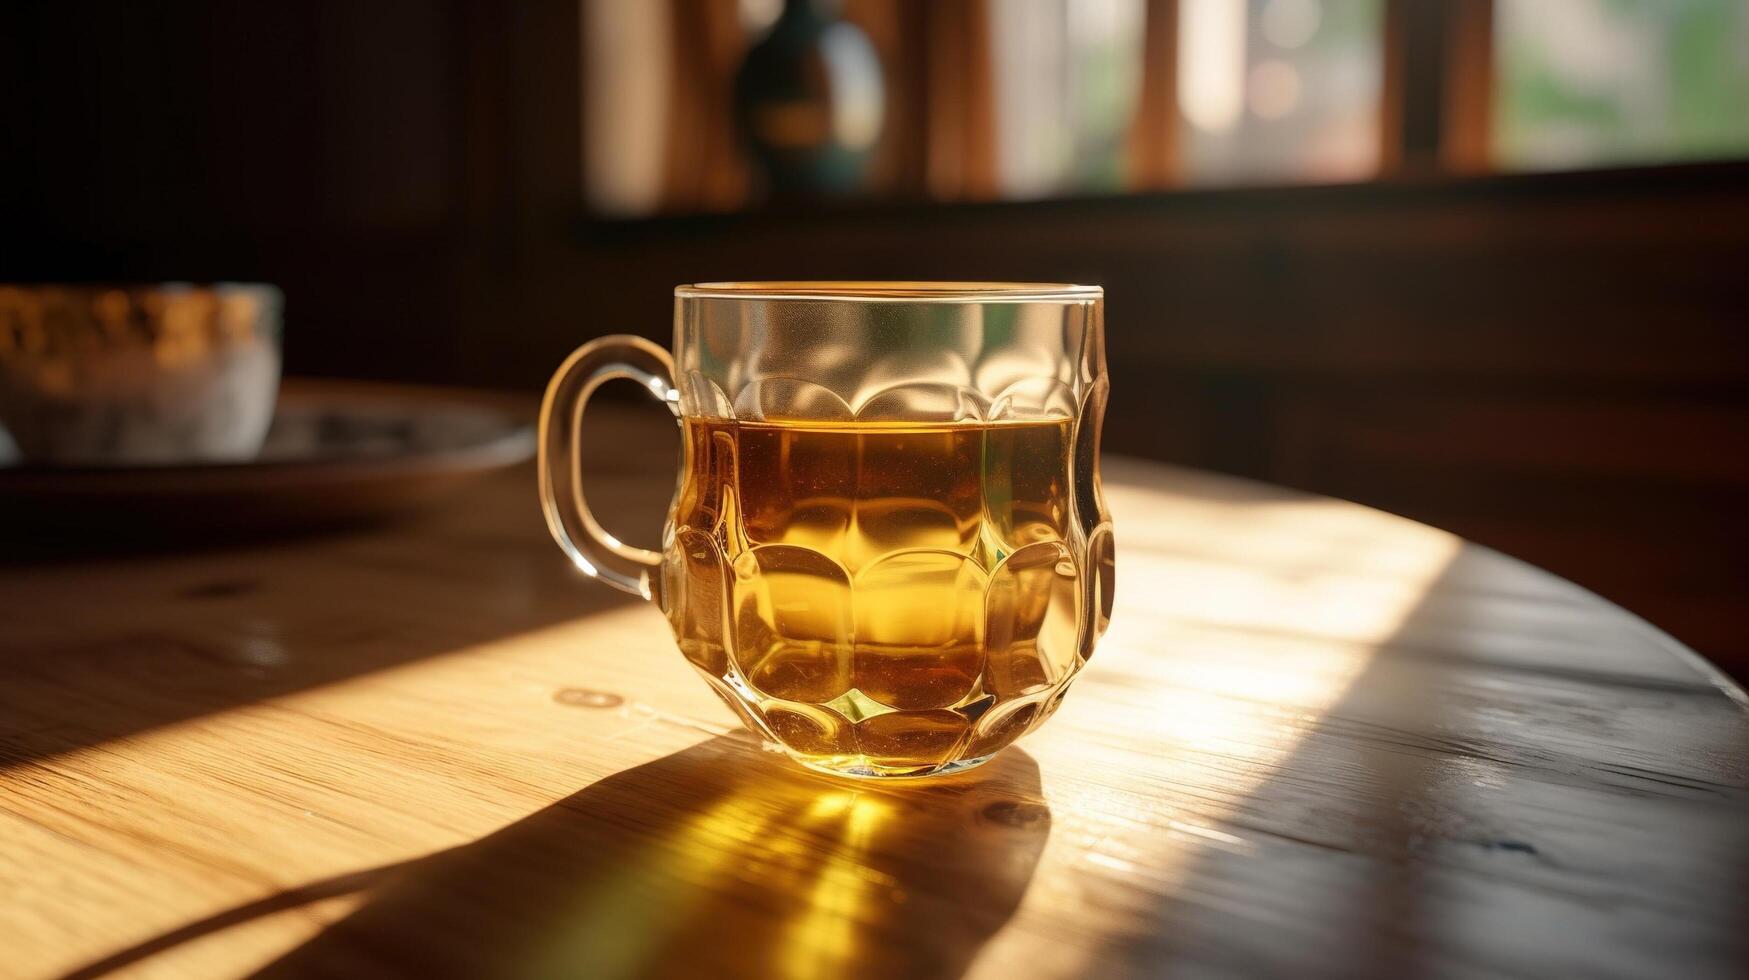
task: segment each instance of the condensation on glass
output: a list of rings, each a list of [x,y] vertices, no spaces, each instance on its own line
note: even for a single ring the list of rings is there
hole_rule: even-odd
[[[556,375],[542,411],[542,489],[548,520],[559,543],[590,575],[658,602],[685,657],[749,728],[809,767],[857,776],[912,776],[954,771],[978,764],[1044,721],[1055,709],[1110,619],[1114,580],[1113,527],[1099,488],[1098,448],[1107,390],[1100,290],[1080,286],[976,283],[745,283],[678,288],[674,356],[636,337],[611,337],[584,346]],[[628,547],[605,533],[589,514],[579,486],[576,440],[583,404],[596,385],[631,377],[671,407],[684,430],[682,470],[659,553]]]

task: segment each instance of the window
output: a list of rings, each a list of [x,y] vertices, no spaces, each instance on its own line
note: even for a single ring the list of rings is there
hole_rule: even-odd
[[[1038,197],[1065,191],[1114,191],[1124,188],[1126,139],[1141,87],[1143,0],[993,0],[988,7],[992,45],[998,194],[1012,198]]]
[[[1749,0],[647,0],[582,0],[586,199],[598,213],[626,215],[742,208],[785,189],[751,164],[736,128],[732,83],[744,57],[787,9],[867,37],[882,64],[881,139],[852,184],[862,197],[937,200],[1022,199],[1204,186],[1362,181],[1386,175],[1538,170],[1749,156]]]
[[[1380,0],[1179,0],[1178,99],[1181,120],[1182,178],[1196,184],[1267,181],[1319,182],[1363,179],[1374,175],[1378,169],[1382,62],[1382,9]]]
[[[1749,4],[1741,0],[1496,0],[1495,158],[1502,167],[1521,169],[1549,169],[1668,160],[1749,155]]]

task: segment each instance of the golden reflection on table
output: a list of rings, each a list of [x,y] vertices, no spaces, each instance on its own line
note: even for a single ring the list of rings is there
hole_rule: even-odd
[[[8,970],[22,976],[399,974],[493,976],[1065,976],[1205,970],[1252,973],[1584,973],[1728,975],[1749,951],[1741,931],[1749,855],[1749,726],[1735,690],[1662,634],[1575,587],[1434,530],[1344,503],[1120,460],[1107,481],[1120,538],[1118,604],[1111,631],[1056,717],[986,768],[932,783],[835,782],[758,749],[673,649],[658,612],[583,583],[544,538],[526,470],[496,478],[458,506],[377,531],[187,555],[0,569],[0,930]],[[627,439],[624,472],[592,483],[604,509],[660,508],[665,445]]]
[[[717,738],[604,779],[487,837],[391,874],[355,912],[267,969],[267,976],[398,972],[505,977],[675,975],[808,977],[858,975],[957,976],[1018,905],[1049,831],[1049,812],[1040,800],[1036,765],[1022,752],[1008,754],[985,777],[901,789],[839,782],[800,771],[738,736]],[[423,945],[416,938],[435,927],[445,941]]]

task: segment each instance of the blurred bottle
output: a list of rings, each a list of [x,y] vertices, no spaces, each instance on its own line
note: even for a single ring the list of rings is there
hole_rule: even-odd
[[[883,75],[878,56],[866,35],[856,26],[839,18],[836,3],[829,0],[785,0],[783,10],[767,35],[749,51],[736,77],[734,97],[736,122],[770,194],[781,199],[847,195],[866,187],[873,151],[881,132],[885,113]]]

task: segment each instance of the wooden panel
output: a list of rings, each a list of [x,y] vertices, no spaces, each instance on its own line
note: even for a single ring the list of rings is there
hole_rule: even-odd
[[[1282,433],[1280,471],[1296,480],[1316,479],[1330,468],[1372,461],[1425,465],[1458,471],[1487,471],[1600,480],[1652,476],[1674,483],[1708,482],[1749,486],[1749,457],[1731,449],[1749,444],[1749,405],[1699,403],[1676,400],[1618,402],[1584,398],[1494,396],[1483,400],[1472,395],[1379,388],[1363,391],[1314,391],[1285,399],[1277,425]]]
[[[985,769],[931,783],[850,783],[808,773],[757,747],[673,649],[658,611],[581,579],[545,537],[526,468],[510,471],[454,507],[376,531],[187,555],[0,570],[0,879],[0,947],[18,977],[238,975],[611,976],[1098,976],[1154,974],[1732,976],[1744,960],[1749,829],[1749,712],[1703,663],[1643,623],[1560,580],[1425,527],[1347,504],[1149,464],[1112,460],[1106,485],[1120,536],[1118,606],[1111,631],[1054,719]],[[654,408],[596,419],[617,468],[597,474],[593,497],[628,541],[652,540],[650,505],[668,493],[671,427]]]

